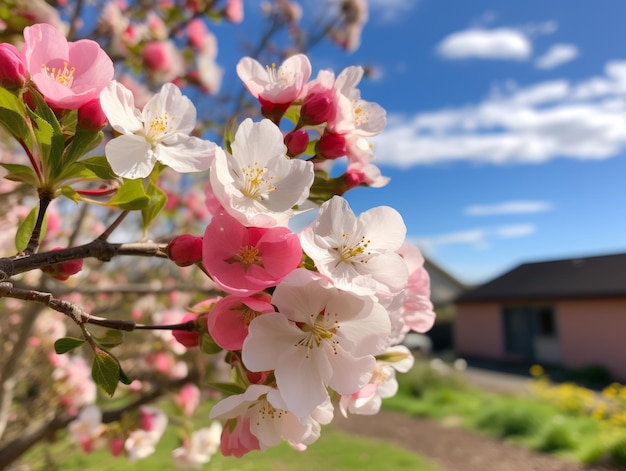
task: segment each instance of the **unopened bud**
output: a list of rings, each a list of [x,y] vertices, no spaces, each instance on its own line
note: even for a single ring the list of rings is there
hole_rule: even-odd
[[[189,348],[198,346],[200,337],[198,331],[178,330],[172,330],[172,335],[178,342],[184,346]],[[198,318],[197,314],[187,313],[180,322],[183,323],[190,321],[194,321]]]
[[[0,86],[11,89],[12,88],[19,88],[23,87],[29,75],[26,65],[20,53],[14,45],[7,43],[0,43]]]
[[[333,100],[329,95],[320,93],[313,93],[305,98],[300,111],[300,122],[304,125],[309,125],[314,126],[326,122],[330,117],[333,110],[332,104]]]
[[[344,156],[346,155],[347,151],[346,138],[342,135],[329,132],[325,132],[320,138],[316,146],[316,153],[321,156],[328,159],[333,159]]]
[[[83,259],[78,259],[76,260],[71,260],[48,266],[42,268],[42,271],[58,280],[63,281],[67,280],[70,276],[75,274],[81,271],[83,266]],[[51,250],[59,250],[63,249],[63,247],[58,247]]]
[[[167,246],[167,253],[169,258],[181,267],[189,266],[199,262],[202,258],[202,249],[203,241],[202,237],[187,234],[183,234],[175,237]]]
[[[309,142],[309,137],[308,132],[304,129],[299,129],[292,131],[285,135],[284,142],[287,148],[287,155],[290,157],[294,157],[303,153],[306,149]]]
[[[92,131],[98,131],[104,128],[107,124],[107,118],[102,109],[99,98],[92,99],[78,108],[78,115],[77,126],[78,128]]]

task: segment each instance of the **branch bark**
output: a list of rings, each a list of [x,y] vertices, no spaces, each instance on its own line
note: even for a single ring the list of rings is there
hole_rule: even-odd
[[[38,423],[27,428],[23,434],[0,448],[0,471],[7,467],[40,441],[48,437],[52,437],[56,432],[67,427],[76,417],[64,411],[56,414],[50,419],[46,421]],[[184,378],[173,381],[165,384],[159,385],[153,390],[146,393],[134,401],[117,409],[108,410],[103,412],[103,423],[110,423],[121,419],[124,414],[136,409],[141,406],[152,402],[167,393],[168,391],[182,387],[186,383],[197,381],[197,373],[194,372]]]
[[[46,252],[14,257],[0,258],[0,281],[4,281],[18,274],[68,261],[89,258],[95,258],[101,261],[110,261],[113,257],[122,255],[167,258],[166,250],[167,244],[151,242],[119,243],[111,243],[101,239],[97,239],[84,245]]]

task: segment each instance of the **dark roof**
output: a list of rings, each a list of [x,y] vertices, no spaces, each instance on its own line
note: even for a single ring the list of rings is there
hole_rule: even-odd
[[[523,264],[483,285],[461,294],[455,302],[510,301],[525,301],[568,298],[626,297],[626,254],[608,255],[540,262]]]

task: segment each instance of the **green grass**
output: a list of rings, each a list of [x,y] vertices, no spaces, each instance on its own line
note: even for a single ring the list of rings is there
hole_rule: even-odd
[[[413,416],[428,417],[441,421],[452,417],[461,427],[503,440],[511,441],[534,450],[553,454],[587,464],[609,459],[622,466],[626,465],[626,432],[608,428],[587,415],[579,413],[565,413],[554,405],[533,397],[495,394],[473,388],[463,381],[461,375],[452,371],[445,375],[441,375],[431,370],[426,362],[419,362],[412,371],[405,375],[399,375],[399,390],[396,396],[385,401],[384,407]]]
[[[289,471],[293,470],[304,471],[336,470],[341,471],[377,471],[383,469],[391,469],[399,471],[443,471],[438,467],[417,455],[383,442],[351,436],[335,430],[331,427],[324,428],[320,439],[303,452],[295,451],[286,444],[261,452],[252,452],[240,459],[216,455],[202,468],[213,471]],[[105,450],[99,450],[90,454],[83,454],[74,446],[63,440],[47,447],[40,447],[35,453],[31,453],[26,462],[30,465],[32,471],[76,470],[81,469],[92,471],[169,471],[177,469],[172,465],[170,454],[177,445],[176,430],[168,429],[154,455],[134,463],[129,463],[126,458],[114,458]],[[45,454],[51,457],[53,461],[46,462]]]

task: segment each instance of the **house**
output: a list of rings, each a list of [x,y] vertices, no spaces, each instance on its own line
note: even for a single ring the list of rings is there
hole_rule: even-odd
[[[467,291],[468,287],[430,259],[425,256],[424,264],[424,268],[429,275],[430,280],[431,294],[430,298],[436,310],[441,308],[445,308],[451,306],[460,294]]]
[[[453,337],[455,351],[459,356],[497,360],[560,366],[571,369],[599,366],[606,368],[617,380],[626,381],[626,254],[619,254],[567,259],[523,264],[489,282],[462,294],[457,298]]]

